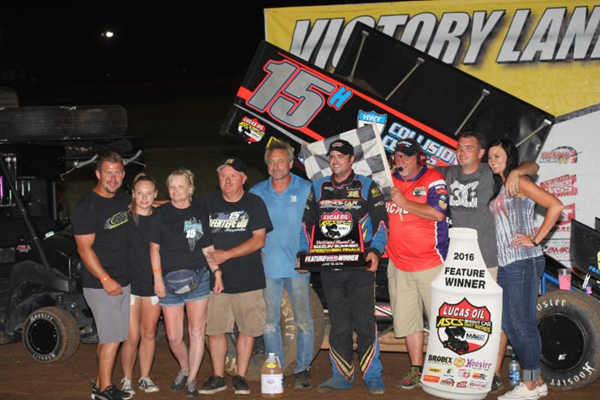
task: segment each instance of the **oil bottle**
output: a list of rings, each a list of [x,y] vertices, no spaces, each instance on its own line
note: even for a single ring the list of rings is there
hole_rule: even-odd
[[[271,399],[282,398],[284,394],[284,385],[283,381],[284,377],[283,370],[280,363],[279,358],[276,357],[274,353],[269,353],[267,358],[261,369],[261,393],[262,397]]]

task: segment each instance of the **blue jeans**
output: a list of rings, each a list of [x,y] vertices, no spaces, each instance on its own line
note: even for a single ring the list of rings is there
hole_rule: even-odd
[[[541,341],[540,334],[537,327],[536,314],[536,306],[540,282],[545,266],[544,256],[539,257],[516,261],[505,266],[499,266],[497,283],[503,288],[503,319],[502,326],[514,350],[523,369],[523,381],[536,381],[540,375]]]
[[[266,279],[266,287],[264,291],[264,295],[266,306],[266,323],[264,329],[264,339],[267,353],[275,353],[284,369],[285,363],[280,325],[281,305],[284,285],[287,290],[294,314],[294,318],[297,328],[297,345],[295,374],[309,369],[313,358],[314,340],[314,328],[311,314],[309,297],[310,291],[310,274],[296,278]]]

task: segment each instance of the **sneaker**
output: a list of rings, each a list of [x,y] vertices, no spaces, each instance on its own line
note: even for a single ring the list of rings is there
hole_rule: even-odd
[[[294,390],[307,390],[311,388],[312,387],[310,373],[307,369],[296,374],[295,375],[295,379]]]
[[[232,385],[234,389],[234,393],[237,395],[246,395],[250,394],[250,387],[248,383],[245,378],[239,375],[236,375],[232,380]]]
[[[185,391],[186,397],[190,398],[194,398],[198,397],[199,394],[196,387],[197,387],[197,382],[195,381],[188,381],[185,386]]]
[[[496,393],[500,391],[504,388],[504,386],[502,382],[501,377],[495,374],[494,374],[491,386],[491,393]]]
[[[199,394],[214,394],[221,391],[225,390],[227,388],[227,384],[224,378],[214,375],[209,377],[209,378],[198,391]]]
[[[365,385],[367,388],[370,394],[375,395],[382,395],[386,393],[386,387],[381,377],[378,377],[365,381]]]
[[[152,393],[159,392],[160,390],[153,382],[149,377],[141,377],[139,380],[138,384],[138,388],[146,393]]]
[[[189,375],[189,371],[184,369],[180,370],[169,389],[172,391],[179,391],[183,390],[186,384]]]
[[[410,372],[406,373],[401,380],[397,382],[397,387],[402,389],[409,390],[422,385],[420,381],[421,377],[421,373],[420,369],[416,367],[412,367]]]
[[[497,399],[502,400],[536,400],[540,398],[539,392],[536,387],[532,390],[529,390],[523,382],[520,382],[518,386],[517,386],[512,390],[497,398]]]
[[[545,381],[541,384],[536,386],[536,390],[537,390],[540,397],[544,397],[548,396],[548,387]]]
[[[131,394],[131,396],[135,395],[135,391],[132,386],[132,382],[131,379],[127,378],[123,378],[120,383],[120,390],[127,393]]]
[[[131,394],[122,391],[113,385],[107,387],[104,391],[101,392],[98,390],[95,396],[94,400],[127,400],[131,398]]]

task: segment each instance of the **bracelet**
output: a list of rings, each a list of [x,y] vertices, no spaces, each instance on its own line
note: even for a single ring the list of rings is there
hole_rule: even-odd
[[[535,246],[539,246],[539,242],[538,244],[535,240],[535,236],[533,236],[530,238],[533,245]]]
[[[153,269],[152,272],[153,274],[157,273],[162,272],[162,268],[156,268],[158,269]]]
[[[220,268],[216,268],[216,269],[211,271],[211,273],[214,277],[217,272],[221,272],[222,274],[222,270]]]
[[[101,284],[102,284],[110,279],[110,276],[107,275],[103,277],[100,280]]]

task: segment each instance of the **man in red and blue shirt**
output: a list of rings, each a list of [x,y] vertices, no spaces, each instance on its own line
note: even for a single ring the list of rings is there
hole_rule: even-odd
[[[391,201],[387,202],[390,232],[387,250],[390,260],[388,269],[389,289],[396,337],[405,337],[412,368],[399,383],[399,388],[410,389],[418,386],[424,361],[423,350],[424,337],[423,326],[423,311],[430,315],[431,303],[430,283],[440,272],[448,251],[448,228],[446,220],[448,193],[444,178],[441,173],[427,168],[425,164],[425,156],[418,142],[411,138],[407,138],[398,143],[394,155],[394,164],[396,169],[392,177],[394,185],[391,191]]]

